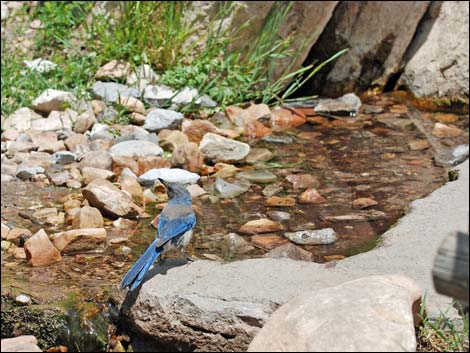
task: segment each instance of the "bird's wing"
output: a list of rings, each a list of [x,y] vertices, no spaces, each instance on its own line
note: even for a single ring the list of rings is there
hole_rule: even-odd
[[[182,234],[191,229],[195,226],[196,222],[196,217],[193,211],[191,213],[183,215],[179,217],[170,218],[162,215],[159,220],[158,225],[158,238],[157,246],[161,246],[169,240],[177,236]]]

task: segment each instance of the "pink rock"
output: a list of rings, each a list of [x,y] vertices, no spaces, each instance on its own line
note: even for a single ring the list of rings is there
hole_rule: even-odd
[[[35,267],[40,266],[45,266],[61,261],[61,256],[59,250],[53,245],[45,231],[41,229],[25,242],[24,249],[26,254],[26,258],[29,264]]]

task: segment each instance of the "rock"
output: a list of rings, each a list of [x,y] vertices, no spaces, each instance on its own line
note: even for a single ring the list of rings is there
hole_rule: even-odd
[[[116,175],[111,171],[104,169],[97,168],[91,167],[86,167],[82,168],[82,174],[83,180],[85,184],[89,184],[91,182],[96,179],[103,179],[107,180],[112,181],[115,179]]]
[[[288,212],[278,211],[270,211],[268,212],[267,213],[268,217],[273,220],[279,222],[285,222],[289,220],[290,220],[291,216]]]
[[[34,143],[30,142],[13,141],[8,145],[7,154],[8,155],[12,155],[18,152],[28,152],[37,149],[37,147]]]
[[[267,219],[259,219],[257,220],[249,221],[240,227],[239,232],[246,234],[251,234],[266,233],[278,231],[285,229],[283,225],[277,222]]]
[[[249,244],[244,238],[235,233],[229,233],[226,237],[226,242],[230,251],[236,253],[244,254],[254,249],[254,247]]]
[[[156,109],[148,113],[143,128],[151,132],[157,132],[163,129],[169,129],[176,128],[182,121],[184,117],[181,113],[172,110],[164,109]]]
[[[42,352],[42,350],[38,347],[38,343],[36,337],[32,335],[23,335],[18,337],[2,339],[1,342],[2,352]],[[4,11],[2,6],[2,19],[3,21]]]
[[[246,136],[251,139],[257,138],[261,138],[272,134],[272,130],[261,123],[257,121],[253,121],[246,124],[244,132],[244,136]]]
[[[64,140],[64,142],[67,148],[71,151],[75,146],[80,145],[87,145],[89,142],[89,137],[85,135],[81,134],[74,134]]]
[[[159,107],[168,104],[171,100],[171,99],[176,93],[170,88],[166,86],[162,85],[148,85],[144,90],[143,99],[150,105]]]
[[[467,159],[469,154],[469,145],[467,144],[461,144],[463,145],[458,145],[452,152],[452,157],[454,158],[452,162],[453,165],[459,164]]]
[[[288,232],[284,233],[284,236],[291,241],[297,244],[302,245],[323,245],[330,244],[334,243],[337,239],[337,235],[333,228],[325,228],[324,229],[314,230],[305,230],[293,232]]]
[[[37,151],[40,152],[54,153],[60,151],[64,151],[66,148],[64,143],[62,140],[56,141],[58,140],[51,140],[40,144]]]
[[[352,203],[352,207],[356,209],[361,209],[376,205],[378,204],[378,202],[370,198],[357,198],[359,199],[355,199]]]
[[[162,168],[158,169],[152,169],[148,171],[141,175],[138,179],[139,183],[144,186],[153,186],[155,183],[159,183],[158,178],[164,179],[169,182],[176,182],[184,184],[193,184],[197,182],[200,177],[198,174],[189,172],[185,170],[176,168]]]
[[[469,77],[468,63],[469,59],[468,48],[468,43],[459,40],[459,38],[467,38],[469,34],[469,9],[468,4],[459,2],[446,2],[442,3],[431,3],[427,16],[423,19],[417,36],[410,46],[411,51],[403,72],[397,85],[405,85],[416,97],[448,97],[468,103],[469,89],[468,85]],[[449,33],[453,33],[451,39]]]
[[[227,178],[233,177],[235,175],[240,171],[240,169],[231,164],[228,164],[220,162],[215,164],[214,168],[216,171],[213,175],[214,177]]]
[[[119,61],[115,59],[110,62],[106,63],[106,64],[99,68],[94,77],[99,80],[119,80],[124,78],[128,76],[131,70],[130,63],[119,60]]]
[[[442,138],[451,137],[455,137],[460,136],[463,132],[462,130],[457,127],[453,125],[447,125],[440,123],[436,123],[432,131],[432,134],[437,137]]]
[[[68,199],[64,204],[64,211],[67,212],[68,210],[76,208],[80,208],[81,207],[81,203],[79,200],[75,199]]]
[[[243,184],[239,184],[229,183],[217,176],[214,186],[218,196],[223,199],[228,198],[234,198],[244,193],[249,190],[251,184],[247,183]]]
[[[2,252],[6,251],[10,248],[11,244],[11,242],[3,240],[1,242],[1,250]]]
[[[362,112],[366,114],[379,114],[384,112],[384,111],[383,107],[379,106],[365,104],[363,105],[362,106]]]
[[[197,89],[188,87],[184,87],[184,88],[177,92],[177,94],[173,97],[172,102],[173,103],[179,105],[189,104],[194,101],[195,103],[199,94],[198,93]]]
[[[353,93],[348,93],[336,99],[325,99],[321,100],[314,108],[316,113],[323,113],[337,115],[343,115],[356,116],[361,106],[361,100]]]
[[[459,118],[456,114],[448,113],[437,113],[432,116],[433,119],[438,121],[439,122],[445,124],[458,122]]]
[[[363,3],[355,3],[339,2],[335,8],[333,15],[310,52],[310,63],[315,57],[320,63],[344,48],[352,48],[345,54],[327,65],[324,69],[319,71],[309,85],[309,91],[326,96],[338,96],[346,92],[362,92],[373,85],[379,88],[383,88],[393,75],[399,72],[402,67],[402,62],[417,31],[421,28],[418,24],[429,7],[430,1],[415,3],[400,3],[398,7],[390,3]]]
[[[257,247],[267,250],[270,250],[275,248],[283,244],[287,243],[287,240],[281,236],[274,234],[258,234],[251,237],[251,243]]]
[[[247,156],[250,150],[250,146],[248,144],[233,140],[211,133],[206,133],[200,143],[199,148],[206,158],[215,162],[219,162],[219,161],[228,163],[241,161]]]
[[[283,191],[283,188],[281,183],[274,183],[276,184],[271,184],[266,186],[263,190],[262,192],[264,196],[269,197],[273,196]]]
[[[36,221],[52,225],[63,224],[64,222],[64,216],[65,216],[63,212],[58,213],[57,209],[53,207],[48,207],[50,208],[39,209],[41,210],[35,211],[32,215],[32,216]]]
[[[275,136],[271,135],[269,136],[263,137],[262,140],[271,143],[275,143],[280,144],[278,143],[285,144],[289,144],[293,142],[295,140],[289,136]]]
[[[41,229],[25,242],[24,247],[26,255],[27,262],[31,265],[35,267],[40,266],[45,266],[61,261],[61,257],[60,253],[50,240],[45,231]]]
[[[179,147],[188,144],[189,141],[187,136],[183,133],[179,131],[175,130],[176,131],[172,131],[164,136],[162,136],[161,142],[161,146],[168,150],[173,151],[175,150]],[[167,130],[162,130],[159,136],[164,133],[162,132],[164,131],[169,131]]]
[[[69,104],[73,103],[77,100],[75,96],[69,92],[59,90],[51,89],[47,89],[38,97],[32,102],[33,109],[41,112],[48,113],[52,111],[62,111],[66,109]]]
[[[289,197],[285,197],[271,196],[264,203],[268,206],[273,206],[290,207],[295,205],[296,201],[294,198]]]
[[[31,122],[31,127],[33,130],[44,131],[57,131],[65,129],[67,130],[71,130],[78,113],[70,109],[66,108],[64,112],[56,111],[51,111],[48,117],[44,119],[37,119]]]
[[[26,295],[22,294],[15,297],[15,302],[21,305],[30,305],[32,302],[31,297],[30,297]]]
[[[93,126],[96,122],[97,121],[94,113],[93,110],[88,110],[78,115],[78,116],[74,125],[73,130],[75,133],[80,134],[84,133],[93,127]]]
[[[248,347],[248,352],[267,351],[381,351],[387,352],[396,351],[415,352],[416,342],[413,315],[419,306],[421,291],[414,282],[405,277],[395,275],[367,277],[345,283],[341,285],[302,294],[285,304],[273,314]],[[348,332],[348,340],[337,339],[346,332]]]
[[[150,155],[159,156],[164,152],[158,145],[148,141],[138,140],[131,140],[118,143],[112,146],[108,151],[111,155],[116,156],[120,156],[131,157],[137,159],[142,156]]]
[[[119,97],[125,97],[129,96],[131,97],[138,98],[140,94],[138,90],[119,83],[96,81],[93,87],[93,92],[96,98],[109,103],[114,103],[118,101]]]
[[[96,179],[89,184],[82,191],[83,196],[89,202],[90,206],[96,207],[106,215],[112,218],[126,217],[129,218],[135,218],[143,214],[143,210],[138,207],[127,194],[121,191],[109,181],[101,179]]]
[[[105,228],[88,228],[86,229],[76,229],[52,234],[51,237],[56,248],[63,254],[70,254],[93,251],[94,252],[102,252],[104,249],[107,234]]]
[[[2,222],[1,225],[1,237],[2,241],[3,239],[7,239],[8,233],[10,232],[10,228]]]
[[[370,221],[384,219],[386,218],[386,214],[380,210],[368,210],[360,211],[356,213],[346,214],[348,215],[332,216],[324,216],[323,219],[327,221],[338,222],[355,222]]]
[[[299,203],[321,204],[326,202],[326,199],[320,195],[316,189],[310,188],[309,188],[299,195]]]
[[[112,171],[116,176],[120,176],[123,169],[125,168],[129,168],[134,174],[138,174],[139,169],[138,168],[138,164],[136,160],[132,157],[126,156],[120,156],[112,155]]]
[[[142,202],[143,192],[141,185],[138,182],[136,177],[131,176],[123,174],[120,178],[119,181],[121,189],[122,190],[127,192],[135,201]]]
[[[1,135],[1,141],[12,141],[16,140],[20,133],[18,130],[14,129],[8,129],[4,131],[3,131]],[[3,121],[2,124],[3,126]]]
[[[293,184],[292,185],[294,189],[303,189],[316,188],[320,185],[319,184],[318,178],[310,174],[291,174],[286,177],[286,180]]]
[[[84,206],[84,207],[74,214],[72,225],[75,229],[96,228],[103,228],[104,224],[100,211],[96,208],[88,206]]]
[[[7,161],[2,161],[1,166],[1,173],[4,174],[12,176],[14,176],[16,175],[17,165],[16,163]]]
[[[31,178],[35,175],[40,174],[45,172],[44,168],[40,167],[29,167],[28,165],[24,164],[20,164],[17,168],[16,175],[19,179],[24,180],[31,180]]]
[[[273,158],[273,153],[269,150],[265,148],[251,148],[250,152],[249,153],[246,157],[246,162],[250,164],[254,164],[258,162],[263,162],[268,161]]]
[[[76,180],[70,179],[71,180],[67,180],[66,185],[67,188],[78,189],[82,186],[80,182]]]
[[[36,113],[32,110],[28,108],[20,108],[8,116],[2,124],[2,129],[6,130],[10,129],[14,129],[20,132],[25,131],[31,129],[32,121],[39,119],[42,119],[42,116]]]
[[[203,156],[199,149],[198,144],[191,142],[186,144],[175,149],[172,155],[171,161],[172,167],[180,167],[191,172],[197,172],[202,169],[203,165]]]
[[[146,116],[142,114],[134,112],[130,114],[130,117],[131,123],[141,126],[142,126],[145,124]]]
[[[199,144],[201,140],[206,133],[213,133],[221,135],[223,134],[222,131],[210,122],[206,120],[198,120],[184,119],[182,126],[182,131],[187,137],[190,141]]]
[[[64,172],[51,173],[47,173],[46,171],[46,174],[53,185],[57,186],[61,186],[66,185],[67,180],[69,180],[73,177],[72,176],[68,171],[62,171]]]
[[[55,164],[64,165],[70,164],[75,162],[76,160],[76,156],[74,153],[67,151],[58,151],[60,152],[55,152],[52,156],[53,161]]]
[[[267,170],[255,170],[253,171],[249,171],[238,173],[235,178],[245,179],[253,183],[262,184],[270,183],[274,182],[278,178],[274,174]]]
[[[277,247],[271,250],[263,256],[269,258],[288,258],[293,260],[304,261],[313,261],[313,254],[291,243],[288,243]]]
[[[127,76],[127,80],[126,83],[131,86],[136,84],[138,85],[142,83],[143,82],[145,82],[145,87],[149,83],[153,83],[157,81],[159,77],[154,71],[151,67],[150,65],[144,64],[145,65],[141,65],[134,71],[136,72],[132,72]]]
[[[101,169],[111,170],[112,164],[112,158],[110,153],[103,151],[91,151],[84,154],[79,164],[81,169],[85,167],[91,167]]]
[[[145,113],[145,108],[143,103],[139,100],[133,97],[120,97],[117,103],[125,107],[128,112],[143,114]]]
[[[56,64],[48,60],[42,59],[43,58],[38,58],[30,61],[26,60],[23,61],[26,66],[27,67],[33,71],[39,72],[42,73],[46,73],[54,70],[57,66]]]
[[[138,166],[138,171],[137,175],[141,175],[152,169],[170,168],[171,164],[170,160],[165,159],[161,157],[150,155],[146,155],[148,156],[143,156],[139,158],[137,162]]]
[[[197,184],[194,184],[187,186],[187,189],[193,198],[201,196],[207,194],[207,191],[202,188],[198,185]]]
[[[408,145],[410,150],[415,151],[421,151],[426,149],[430,147],[430,144],[428,140],[424,139],[419,139],[421,140],[417,140],[411,141]]]
[[[306,122],[306,118],[300,116],[296,114],[292,114],[289,110],[281,108],[276,108],[271,111],[271,115],[270,124],[273,131],[281,131],[297,127],[302,125]]]

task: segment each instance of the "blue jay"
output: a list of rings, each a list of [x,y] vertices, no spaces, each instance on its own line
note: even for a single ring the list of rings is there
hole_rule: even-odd
[[[162,179],[158,180],[166,187],[169,199],[168,203],[161,213],[158,223],[156,239],[152,242],[146,250],[125,275],[120,285],[120,289],[130,286],[131,291],[140,285],[146,273],[156,260],[163,254],[173,248],[177,248],[184,253],[184,248],[190,241],[193,233],[192,229],[196,223],[196,217],[192,207],[192,197],[183,184],[167,182]]]

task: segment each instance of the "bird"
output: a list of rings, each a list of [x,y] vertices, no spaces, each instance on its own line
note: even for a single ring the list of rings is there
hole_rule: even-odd
[[[158,223],[156,239],[151,243],[145,251],[125,275],[121,281],[120,288],[123,289],[129,286],[131,291],[138,287],[141,283],[146,273],[158,258],[171,249],[177,248],[184,254],[186,245],[190,242],[196,222],[196,216],[192,207],[192,199],[191,195],[183,184],[175,182],[168,182],[159,178],[157,179],[166,187],[169,200],[166,206],[161,213]]]

